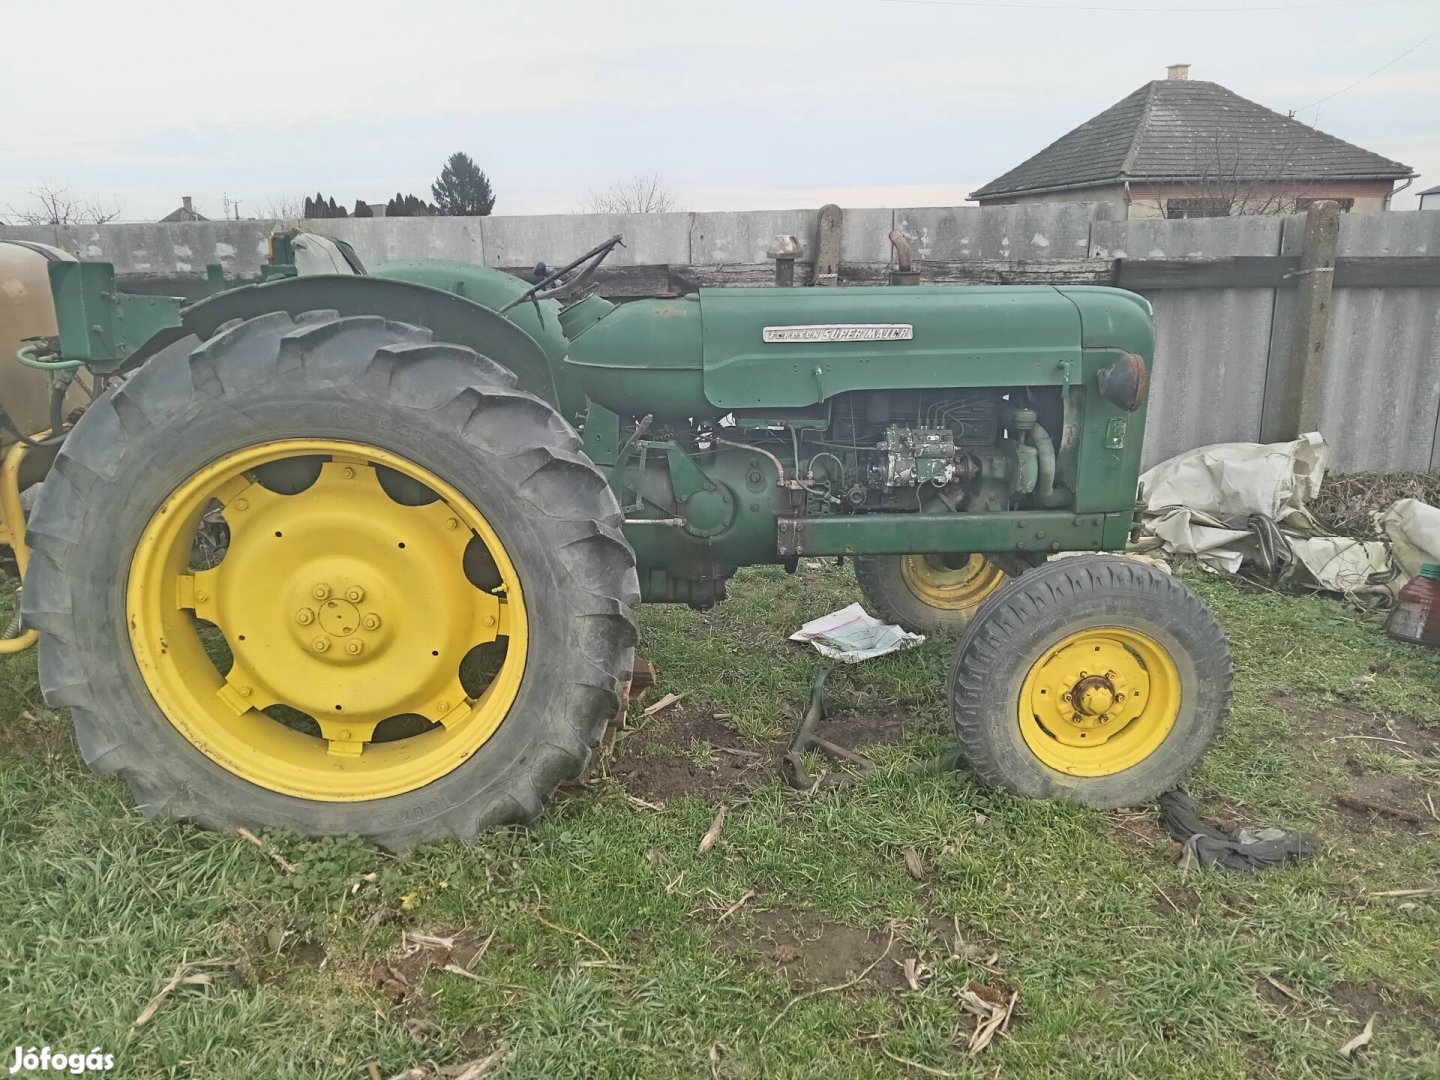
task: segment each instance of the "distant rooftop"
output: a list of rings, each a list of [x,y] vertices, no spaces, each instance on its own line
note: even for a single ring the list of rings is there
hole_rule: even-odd
[[[971,198],[1075,189],[1125,181],[1189,181],[1213,178],[1220,169],[1228,179],[1321,181],[1406,178],[1415,175],[1410,167],[1324,133],[1242,97],[1217,83],[1188,79],[1189,64],[1169,67],[1167,79],[1149,82],[1016,167],[972,193]]]
[[[207,221],[207,218],[195,211],[191,196],[183,196],[182,205],[174,211],[160,219],[160,223],[171,223],[193,221]]]

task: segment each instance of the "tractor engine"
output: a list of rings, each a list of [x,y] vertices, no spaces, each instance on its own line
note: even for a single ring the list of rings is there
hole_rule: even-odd
[[[645,598],[707,606],[722,597],[724,582],[738,566],[769,562],[793,566],[799,555],[873,551],[888,522],[932,520],[934,515],[1070,511],[1131,511],[1139,446],[1127,437],[1127,416],[1142,404],[1150,341],[1149,314],[1142,299],[1118,291],[1021,287],[973,289],[900,286],[838,289],[708,289],[684,298],[613,304],[593,295],[566,309],[558,318],[569,343],[561,380],[579,388],[586,402],[579,422],[588,455],[609,471],[639,563]],[[1100,547],[1103,516],[1071,527],[1096,530],[1095,539],[1072,532],[1058,538],[1039,527],[983,537],[1029,560],[1071,544]],[[1095,453],[1105,447],[1121,468],[1082,476],[1077,467],[1082,441]],[[955,558],[964,551],[937,530],[934,539],[896,538],[894,550],[914,551],[916,543]]]

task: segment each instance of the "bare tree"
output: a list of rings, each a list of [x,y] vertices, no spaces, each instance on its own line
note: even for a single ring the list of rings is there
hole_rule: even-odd
[[[32,200],[30,205],[18,208],[11,206],[8,211],[21,224],[36,225],[103,224],[119,217],[120,209],[106,207],[97,202],[85,201],[71,195],[68,189],[48,184],[42,184],[29,190]]]
[[[299,220],[303,214],[305,195],[286,195],[270,200],[263,217],[280,220]]]
[[[1195,141],[1193,158],[1200,166],[1193,176],[1167,184],[1165,194],[1142,200],[1163,217],[1214,217],[1294,214],[1315,198],[1315,186],[1301,175],[1296,163],[1299,132],[1292,137],[1262,146],[1244,145],[1234,136],[1197,137]]]
[[[675,209],[676,201],[672,193],[667,190],[658,174],[634,174],[603,189],[593,191],[579,203],[579,212],[613,214],[664,213]]]

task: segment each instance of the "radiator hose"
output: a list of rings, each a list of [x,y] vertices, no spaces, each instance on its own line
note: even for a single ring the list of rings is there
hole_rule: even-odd
[[[1057,464],[1055,447],[1049,434],[1039,423],[1033,423],[1024,434],[1037,453],[1037,477],[1034,493],[1035,498],[1039,505],[1046,508],[1057,508],[1070,502],[1071,494],[1065,487],[1056,485]]]

